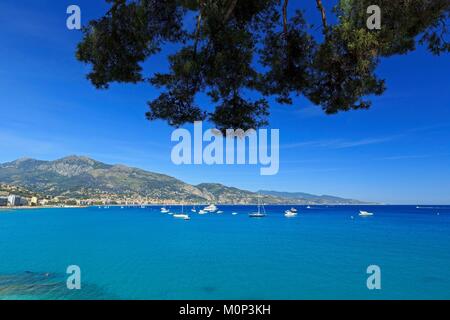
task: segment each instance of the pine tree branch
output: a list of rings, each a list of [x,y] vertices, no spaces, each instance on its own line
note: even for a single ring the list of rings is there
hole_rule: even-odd
[[[194,55],[196,55],[197,51],[198,44],[199,40],[200,32],[202,17],[201,10],[197,18],[197,23],[195,37],[194,51]]]
[[[239,0],[232,0],[232,1],[226,13],[224,18],[224,22],[227,22],[234,10],[237,4],[237,1]]]
[[[317,10],[318,8],[321,13],[323,29],[323,32],[326,33],[328,28],[326,16],[326,12],[321,0],[316,0],[317,6]]]
[[[287,9],[289,0],[284,0],[283,9],[283,20],[284,34],[287,38],[288,29],[287,24]]]
[[[194,59],[196,58],[198,45],[200,34],[202,19],[202,15],[203,1],[201,0],[199,0],[199,13],[197,17],[197,22],[195,35],[194,52]]]

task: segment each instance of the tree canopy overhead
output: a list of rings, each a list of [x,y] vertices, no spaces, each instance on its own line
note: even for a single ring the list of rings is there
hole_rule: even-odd
[[[365,109],[371,106],[370,95],[382,95],[386,88],[384,80],[377,77],[375,72],[381,58],[413,51],[418,43],[425,44],[432,53],[437,55],[450,52],[447,26],[450,16],[450,1],[443,0],[339,0],[330,12],[326,11],[321,0],[301,0],[314,2],[321,24],[322,36],[316,36],[311,24],[306,21],[303,11],[289,12],[289,0],[105,0],[111,4],[110,10],[100,19],[91,21],[83,30],[84,36],[77,49],[77,59],[93,66],[87,77],[95,87],[105,89],[113,82],[130,83],[148,82],[162,91],[158,98],[149,102],[148,120],[162,119],[174,126],[205,119],[214,122],[219,129],[234,128],[257,128],[268,124],[269,106],[267,98],[273,95],[280,104],[293,104],[293,97],[302,95],[329,114],[355,109]],[[179,49],[175,54],[166,55],[170,66],[169,72],[144,75],[142,63],[152,56],[161,52],[167,43],[175,43]],[[382,14],[380,30],[369,30],[365,24],[368,18],[367,9],[370,5],[379,5]],[[206,107],[198,105],[196,95],[206,93],[216,110],[208,112]],[[248,97],[260,95],[256,100]]]

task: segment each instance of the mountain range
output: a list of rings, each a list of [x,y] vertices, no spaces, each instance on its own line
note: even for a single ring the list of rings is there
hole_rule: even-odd
[[[142,197],[164,201],[230,204],[252,204],[257,203],[258,199],[267,204],[361,204],[366,202],[324,195],[320,196],[303,193],[293,193],[262,190],[258,192],[253,192],[223,185],[216,183],[204,183],[197,185],[191,185],[175,178],[165,175],[123,165],[112,165],[103,163],[87,157],[77,156],[71,156],[53,161],[47,161],[25,158],[6,163],[0,164],[0,183],[20,187],[42,195],[61,196],[77,199],[82,199],[109,196],[113,195],[124,197]]]

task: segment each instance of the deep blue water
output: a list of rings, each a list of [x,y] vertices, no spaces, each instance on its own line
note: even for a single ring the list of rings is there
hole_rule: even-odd
[[[309,209],[298,205],[299,217],[286,219],[282,213],[291,206],[266,206],[268,216],[263,219],[251,219],[247,215],[255,207],[237,206],[219,206],[224,214],[192,215],[190,221],[177,220],[160,212],[159,207],[137,208],[124,208],[48,209],[0,211],[0,299],[246,299],[450,299],[450,206],[431,206],[418,209],[414,206],[322,206]],[[68,265],[79,265],[82,273],[82,290],[70,291],[65,287],[66,269]],[[370,265],[380,265],[382,289],[370,291],[366,286],[366,268]],[[367,218],[357,217],[360,209],[374,212],[375,216]],[[230,213],[234,211],[239,212],[235,217]],[[172,211],[180,210],[172,206]]]

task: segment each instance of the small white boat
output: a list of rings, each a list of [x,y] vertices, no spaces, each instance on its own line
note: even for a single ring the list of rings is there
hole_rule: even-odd
[[[163,208],[162,206],[160,212],[163,213],[168,213],[170,212],[169,208],[168,210],[165,203],[163,203]]]
[[[203,215],[207,213],[208,212],[204,210],[200,210],[199,209],[198,214]]]
[[[293,212],[289,210],[286,210],[284,216],[288,218],[296,217],[298,214],[297,212]]]
[[[191,212],[196,213],[197,211],[195,207],[195,205],[191,210]]]
[[[207,212],[215,212],[219,209],[213,204],[210,204],[210,205],[204,208],[203,210]]]
[[[217,214],[222,214],[224,212],[222,211],[217,211]]]
[[[311,205],[310,207],[309,205],[305,208],[310,209],[311,209]]]
[[[189,220],[190,220],[190,217],[186,214],[174,214],[173,217],[178,219]]]
[[[364,217],[373,216],[373,213],[365,211],[360,211],[359,216],[360,216]]]
[[[295,213],[298,211],[297,209],[292,207],[289,211]]]
[[[249,217],[254,218],[262,218],[267,216],[264,206],[262,206],[264,213],[261,212],[261,208],[260,199],[258,199],[258,211],[249,214]]]
[[[179,214],[174,214],[173,217],[178,219],[189,220],[190,220],[190,219],[189,215],[185,214],[184,213],[184,207],[182,204],[182,212]]]
[[[124,209],[123,205],[122,207],[121,205],[121,209]]]
[[[239,213],[236,212],[232,212],[232,215],[237,215]]]
[[[249,217],[254,218],[261,218],[266,217],[266,214],[260,213],[254,212],[256,213],[251,213],[250,212]]]

